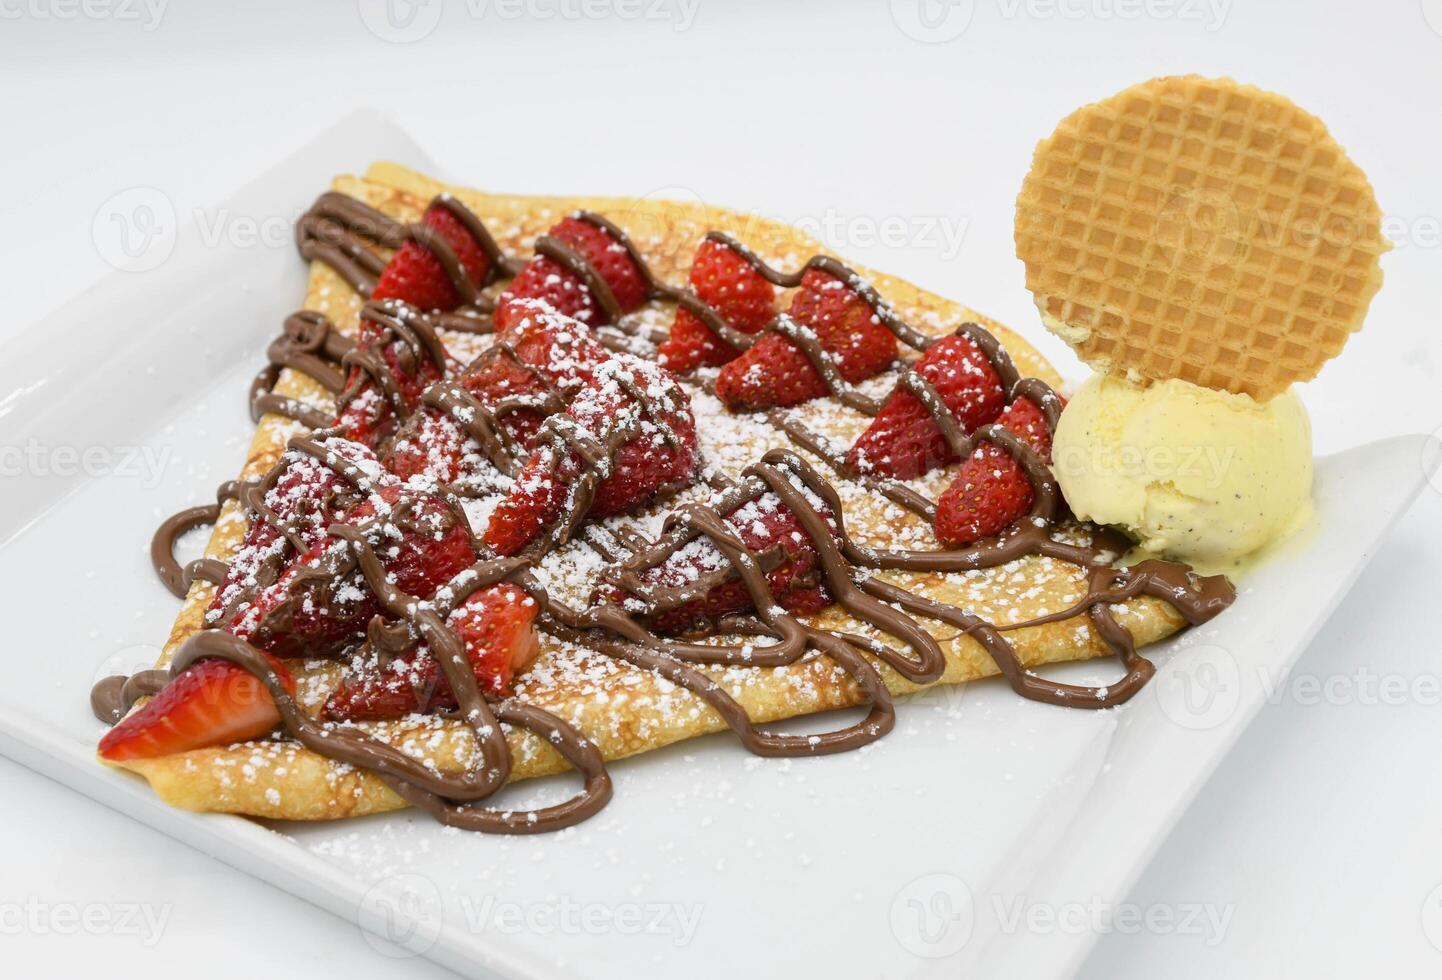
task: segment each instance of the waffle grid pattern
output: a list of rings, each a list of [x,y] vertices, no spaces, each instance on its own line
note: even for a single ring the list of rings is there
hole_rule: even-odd
[[[1188,76],[1153,80],[1072,113],[1038,148],[1017,202],[1016,248],[1026,267],[1026,281],[1050,327],[1069,341],[1092,367],[1149,379],[1175,378],[1267,399],[1316,374],[1358,328],[1381,281],[1379,257],[1388,246],[1381,235],[1379,208],[1363,172],[1349,160],[1318,119],[1279,96],[1233,82]]]

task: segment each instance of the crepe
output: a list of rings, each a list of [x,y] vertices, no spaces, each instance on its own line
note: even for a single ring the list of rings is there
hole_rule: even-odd
[[[661,280],[681,283],[696,245],[707,230],[726,231],[775,265],[793,269],[823,247],[787,225],[718,208],[648,199],[504,196],[449,187],[393,164],[379,163],[364,178],[339,177],[332,186],[406,222],[416,220],[430,197],[446,189],[475,211],[508,254],[528,256],[531,242],[564,214],[581,207],[604,214],[628,232]],[[163,800],[176,807],[291,820],[327,819],[396,810],[407,804],[377,777],[282,740],[265,740],[113,764],[144,776]],[[517,682],[514,697],[565,718],[595,743],[606,760],[618,759],[726,728],[720,716],[703,701],[648,670],[542,635],[543,655]],[[974,611],[1002,627],[1064,609],[1088,592],[1086,574],[1073,564],[1029,556],[997,568],[949,575],[882,572],[880,577]],[[863,703],[857,684],[825,656],[814,652],[790,667],[703,667],[744,709],[755,724]],[[857,268],[910,324],[938,337],[966,320],[982,323],[1002,341],[1022,373],[1056,385],[1057,374],[1031,346],[1010,331],[975,312],[895,278]],[[703,455],[733,477],[769,448],[792,444],[758,416],[729,416],[715,399],[690,385]],[[446,772],[463,771],[480,755],[463,724],[438,717],[415,718],[357,726]],[[936,547],[930,527],[915,515],[837,477],[848,528],[858,543],[927,549]],[[1087,616],[1007,632],[1020,661],[1029,667],[1111,654]],[[574,542],[544,558],[535,573],[554,595],[583,604],[603,561],[586,543]],[[994,675],[999,669],[977,641],[948,625],[920,619],[948,658],[941,684],[957,684]],[[304,306],[327,316],[346,333],[354,331],[363,300],[326,265],[314,262]],[[1185,623],[1168,603],[1142,596],[1111,607],[1115,620],[1131,632],[1138,647],[1165,638]],[[513,780],[556,773],[568,767],[554,747],[530,731],[508,728]],[[300,424],[269,414],[262,418],[240,477],[259,477],[274,465]],[[867,418],[827,398],[796,409],[797,417],[844,446],[864,428]],[[316,713],[341,674],[337,663],[290,660],[301,703]],[[160,659],[163,666],[182,642],[199,628],[215,587],[198,580],[191,588]],[[245,518],[233,501],[224,507],[205,552],[210,558],[229,560],[245,537]],[[275,391],[331,411],[330,395],[310,378],[286,368]],[[881,635],[834,605],[806,623],[865,636]],[[646,513],[609,520],[655,535],[675,498]],[[486,342],[473,337],[442,335],[462,361]],[[933,496],[955,475],[955,465],[913,483]],[[670,326],[671,305],[657,302],[637,315],[659,327]],[[878,663],[884,681],[895,694],[913,692],[918,686]],[[892,374],[864,383],[863,391],[884,397],[896,379]],[[467,507],[475,522],[487,514],[485,501]]]

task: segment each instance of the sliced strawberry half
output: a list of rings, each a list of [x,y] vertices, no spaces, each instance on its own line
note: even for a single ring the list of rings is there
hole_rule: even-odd
[[[724,239],[707,237],[696,252],[689,273],[689,283],[695,295],[713,309],[728,325],[745,334],[756,334],[774,320],[776,289],[745,256]],[[698,367],[723,365],[741,353],[728,344],[697,316],[683,307],[678,309],[668,339],[658,348],[658,364],[675,373],[686,373]]]
[[[218,587],[207,616],[212,619],[253,591],[270,584],[285,565],[292,539],[309,548],[324,540],[328,526],[346,518],[361,505],[369,493],[397,482],[368,447],[340,438],[329,438],[322,443],[335,463],[361,475],[360,482],[353,482],[326,462],[298,450],[288,450],[282,458],[283,468],[262,500],[279,525],[256,516],[248,527],[246,538],[228,568],[225,581]]]
[[[360,323],[357,336],[357,349],[376,353],[385,364],[400,401],[402,416],[407,417],[414,413],[425,389],[449,373],[451,361],[448,354],[443,358],[447,365],[444,369],[426,350],[414,351],[407,342],[393,335],[382,325],[364,317]],[[359,367],[351,367],[337,420],[340,431],[345,437],[371,447],[378,446],[395,432],[400,423],[396,415],[396,406],[371,375]]]
[[[152,758],[213,746],[227,745],[262,737],[278,726],[282,718],[266,686],[247,670],[222,659],[204,659],[191,665],[144,705],[117,724],[99,741],[99,755],[110,761]],[[288,690],[293,693],[296,683],[280,661],[267,655],[268,661]]]
[[[524,266],[501,295],[493,319],[497,327],[503,329],[512,325],[518,315],[515,305],[516,300],[532,300],[542,302],[559,313],[589,323],[597,322],[599,308],[582,279],[560,263],[547,256],[536,256]]]
[[[825,271],[812,268],[806,272],[787,312],[793,322],[815,334],[822,349],[830,354],[842,378],[853,385],[881,373],[896,359],[896,339],[866,300],[847,283]],[[730,410],[737,411],[790,406],[830,394],[826,383],[801,348],[790,339],[775,332],[762,336],[749,350],[723,367],[717,379],[716,394]]]
[[[976,448],[963,464],[956,478],[938,500],[934,523],[937,538],[949,546],[964,546],[998,534],[1027,513],[1035,499],[1032,486],[1020,464],[1002,447],[985,441]],[[1003,413],[997,424],[1018,436],[1049,463],[1051,455],[1051,434],[1041,409],[1028,398],[1018,397]]]
[[[481,690],[490,697],[499,698],[509,695],[514,678],[524,672],[541,653],[534,626],[538,605],[516,585],[501,583],[475,592],[447,618],[447,625],[461,638]],[[325,706],[326,716],[337,721],[388,720],[411,714],[455,709],[458,705],[445,675],[424,644],[383,667],[375,664],[346,680],[332,693]]]
[[[651,501],[662,489],[682,487],[693,479],[697,461],[697,435],[688,397],[671,376],[647,361],[628,355],[616,354],[595,369],[593,379],[582,388],[568,409],[564,423],[602,447],[625,431],[636,430],[610,458],[593,461],[601,476],[587,513],[594,518],[629,512]],[[542,439],[509,492],[493,513],[483,539],[500,555],[516,555],[563,515],[581,477],[593,464],[567,443]]]
[[[650,288],[625,243],[597,222],[573,215],[565,218],[552,228],[548,233],[579,251],[607,284],[623,312],[630,312],[646,301]]]
[[[817,554],[808,534],[793,512],[773,493],[768,492],[732,511],[724,521],[769,570],[766,576],[771,593],[782,607],[796,615],[817,612],[832,601],[823,584]],[[732,577],[711,587],[703,596],[651,618],[650,626],[659,633],[676,633],[712,624],[720,617],[754,608],[752,598],[739,577]],[[705,538],[698,538],[643,575],[647,585],[670,588],[685,588],[704,575],[730,568],[729,560]],[[606,588],[597,593],[598,601],[618,602],[625,598],[617,590]],[[829,510],[818,501],[812,501],[833,528],[834,520]]]
[[[369,620],[380,611],[380,603],[357,568],[338,576],[329,569],[349,565],[339,560],[349,554],[350,543],[328,535],[308,552],[294,559],[275,583],[264,589],[226,625],[229,631],[280,657],[327,656],[360,636]],[[410,595],[428,599],[441,586],[475,562],[476,555],[468,526],[440,497],[388,484],[356,508],[346,521],[353,526],[384,513],[395,516],[374,525],[371,543],[392,584]]]
[[[430,249],[419,241],[407,240],[394,254],[383,270],[371,294],[372,299],[397,299],[423,310],[451,310],[461,305],[463,298],[457,291],[441,262]],[[491,258],[462,222],[444,204],[432,203],[424,212],[420,223],[436,232],[455,253],[472,285],[478,287],[487,280],[494,268]]]
[[[451,310],[463,304],[464,298],[449,277],[444,265],[427,244],[408,238],[388,261],[371,293],[372,300],[394,300],[420,310]],[[415,351],[373,320],[362,319],[357,336],[357,348],[376,352],[383,359],[403,403],[403,415],[412,413],[423,390],[446,372],[426,351]],[[357,366],[350,371],[338,422],[347,437],[374,447],[396,430],[395,407],[374,379]],[[443,204],[431,203],[420,221],[454,251],[471,286],[478,288],[487,281],[495,268],[492,258],[461,221]]]
[[[862,472],[902,479],[912,478],[957,461],[933,415],[914,393],[899,386],[850,450],[847,462]],[[1005,392],[993,366],[982,350],[968,338],[954,334],[932,345],[914,367],[914,371],[930,383],[966,433],[996,419],[1005,406]]]
[[[610,315],[592,295],[583,278],[550,256],[538,255],[525,265],[500,297],[494,320],[498,328],[507,329],[524,313],[513,308],[515,300],[531,299],[543,302],[559,313],[577,319],[592,327],[610,323]],[[649,287],[625,244],[604,228],[576,216],[569,216],[551,228],[548,234],[570,246],[588,261],[607,284],[624,314],[644,303]]]
[[[529,450],[541,425],[551,410],[544,406],[548,392],[554,391],[564,406],[590,380],[597,366],[611,358],[612,353],[593,340],[588,329],[578,321],[560,315],[535,301],[517,301],[515,320],[499,335],[499,343],[508,345],[514,356],[497,345],[483,353],[456,379],[461,386],[483,404],[495,409],[507,404],[513,407],[502,416],[502,426],[520,445]],[[410,418],[390,448],[386,465],[403,480],[422,474],[447,484],[477,475],[487,465],[478,447],[454,417],[427,407]],[[534,401],[537,408],[513,408],[519,401]]]

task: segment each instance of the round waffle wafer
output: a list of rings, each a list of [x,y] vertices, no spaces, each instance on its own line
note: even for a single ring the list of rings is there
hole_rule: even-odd
[[[1044,321],[1094,368],[1139,379],[1175,378],[1265,399],[1314,376],[1361,325],[1369,302],[1381,284],[1380,254],[1389,247],[1381,235],[1379,209],[1368,181],[1317,119],[1283,97],[1228,80],[1189,76],[1154,79],[1071,113],[1038,148],[1016,204],[1016,249]]]

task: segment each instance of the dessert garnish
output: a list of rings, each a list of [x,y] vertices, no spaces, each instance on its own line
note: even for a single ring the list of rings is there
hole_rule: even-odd
[[[1056,432],[1056,477],[1075,516],[1122,529],[1147,552],[1221,568],[1235,564],[1305,522],[1310,510],[1312,459],[1309,420],[1291,385],[1310,380],[1362,325],[1368,305],[1383,281],[1379,256],[1387,250],[1378,206],[1368,181],[1318,119],[1281,96],[1227,80],[1186,76],[1155,79],[1074,111],[1039,145],[1016,205],[1016,246],[1043,321],[1099,373],[1081,388]]]

